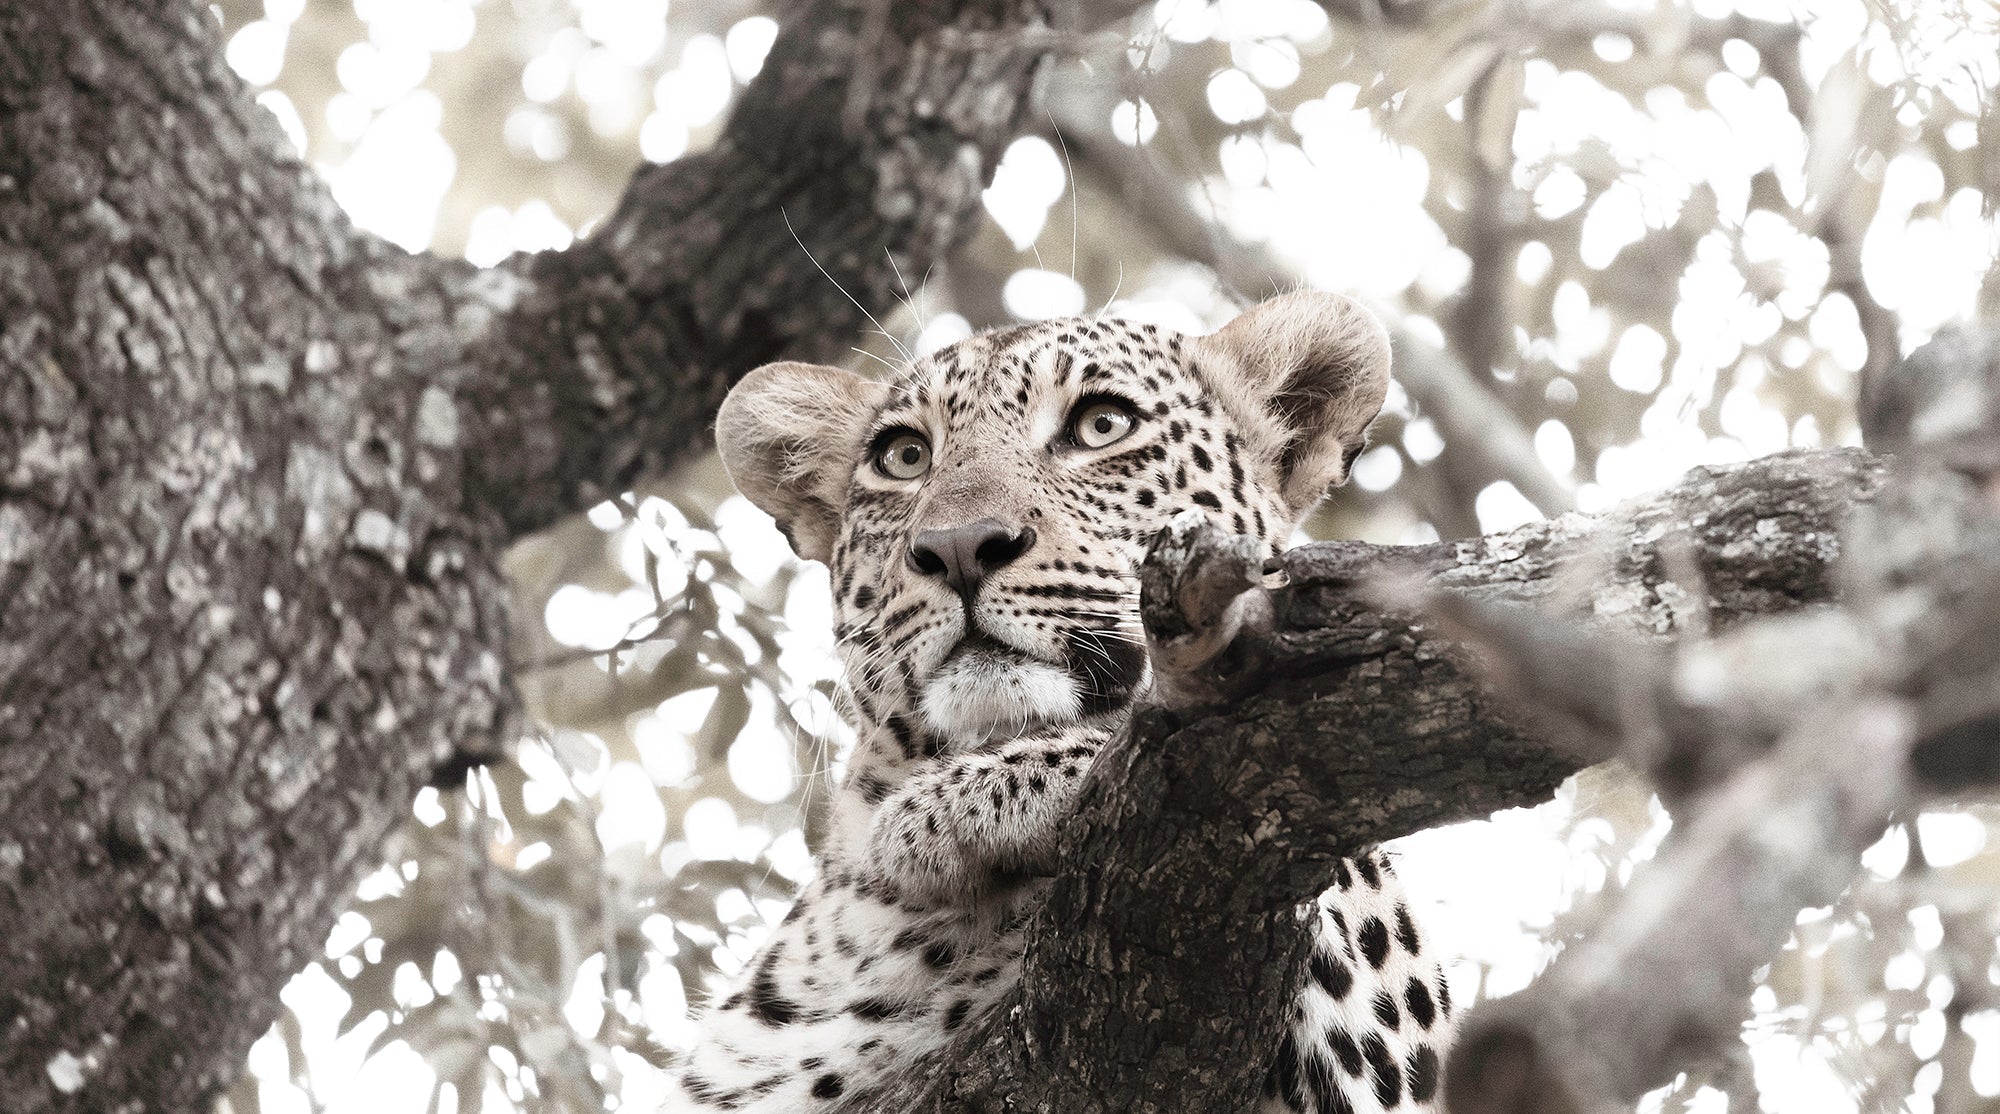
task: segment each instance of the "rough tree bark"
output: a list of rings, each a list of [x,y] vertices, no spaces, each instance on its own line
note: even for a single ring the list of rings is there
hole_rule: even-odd
[[[839,284],[872,307],[890,306],[897,272],[919,274],[956,242],[1002,147],[1017,130],[1049,38],[1052,7],[1025,0],[882,6],[844,0],[799,5],[714,151],[640,173],[602,231],[569,251],[514,260],[493,271],[398,251],[353,228],[223,63],[216,25],[199,3],[25,0],[0,6],[0,1092],[9,1111],[195,1110],[230,1081],[278,1007],[277,990],[321,946],[331,921],[418,787],[461,752],[493,753],[514,718],[499,554],[510,540],[700,449],[716,401],[739,373],[771,357],[837,358],[864,318],[793,239],[793,231]]]
[[[715,401],[738,373],[777,354],[826,359],[844,349],[863,317],[793,243],[793,231],[854,297],[875,308],[954,242],[1002,145],[1022,124],[1035,71],[1062,11],[1019,0],[896,6],[829,0],[799,6],[716,151],[639,174],[621,208],[584,244],[487,270],[399,252],[352,228],[223,66],[214,26],[197,4],[26,0],[0,8],[0,1093],[19,1111],[192,1110],[227,1083],[416,787],[463,753],[492,754],[514,721],[498,555],[508,541],[694,451]],[[1600,569],[1585,609],[1671,633],[1688,601],[1660,547],[1684,523],[1718,620],[1824,598],[1836,519],[1875,484],[1875,466],[1854,454],[1816,454],[1705,474],[1630,514],[1402,553],[1332,546],[1294,556],[1277,634],[1258,645],[1270,685],[1228,707],[1154,712],[1101,764],[1071,857],[1037,932],[1019,1005],[969,1037],[915,1108],[1224,1109],[1249,1094],[1299,960],[1289,919],[1330,856],[1422,826],[1534,799],[1597,752],[1565,749],[1485,695],[1427,627],[1368,605],[1353,590],[1357,570],[1385,563],[1508,597],[1562,597],[1563,566]]]

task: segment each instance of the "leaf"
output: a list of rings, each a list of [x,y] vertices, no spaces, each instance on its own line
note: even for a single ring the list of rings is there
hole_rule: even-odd
[[[614,1012],[611,1016],[610,1024],[605,1035],[606,1039],[638,1057],[652,1067],[664,1071],[676,1067],[680,1058],[676,1051],[659,1042],[649,1030],[637,1026]]]
[[[427,1057],[428,1064],[440,1079],[451,1079],[459,1089],[460,1110],[465,1110],[477,1101],[483,1090],[486,1075],[490,1068],[486,1043],[471,1040],[455,1040],[436,1045]]]
[[[735,859],[698,859],[685,864],[674,874],[673,883],[677,890],[699,889],[711,897],[713,893],[732,887],[744,889],[747,893],[754,884],[756,876],[767,870],[767,866]]]
[[[1852,52],[1831,66],[1811,101],[1808,123],[1808,153],[1805,170],[1808,205],[1822,205],[1841,196],[1853,183],[1854,160],[1862,145],[1880,141],[1880,130],[1873,122],[1890,119],[1890,90],[1878,87],[1865,76],[1858,59]]]
[[[567,772],[574,778],[589,775],[594,775],[604,761],[605,756],[602,742],[588,733],[573,730],[557,729],[549,732],[551,750]]]
[[[1513,138],[1525,83],[1525,65],[1519,57],[1501,56],[1495,60],[1478,97],[1479,111],[1474,133],[1478,155],[1486,167],[1497,174],[1507,174],[1513,166]]]
[[[352,979],[341,980],[350,1000],[346,1012],[337,1026],[338,1035],[345,1035],[377,1011],[394,1010],[393,987],[394,967],[383,963],[364,963]]]
[[[562,1025],[546,1025],[520,1034],[519,1043],[522,1052],[537,1069],[545,1069],[556,1064],[571,1043],[570,1031]]]
[[[1466,93],[1472,86],[1495,62],[1502,48],[1490,39],[1476,38],[1434,63],[1429,77],[1414,84],[1389,124],[1401,131],[1404,126],[1422,127],[1428,124],[1427,115]],[[1385,105],[1394,89],[1392,85],[1381,98],[1381,105],[1366,105],[1373,108]],[[1435,51],[1434,41],[1416,49]]]
[[[400,1031],[401,1027],[392,1019],[366,1045],[361,1058],[364,1063],[390,1044],[398,1040],[409,1042],[405,1034]],[[413,1042],[412,1047],[417,1048]]]
[[[695,741],[698,752],[709,761],[720,763],[726,759],[728,749],[748,722],[751,711],[751,703],[746,689],[740,685],[732,686],[718,686],[716,699],[704,721]]]

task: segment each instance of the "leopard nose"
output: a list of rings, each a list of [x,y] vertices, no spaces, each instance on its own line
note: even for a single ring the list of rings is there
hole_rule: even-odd
[[[1033,546],[1037,536],[1032,528],[1014,529],[992,518],[947,528],[926,530],[919,532],[907,553],[908,566],[920,574],[944,580],[970,606],[985,578],[1019,558]]]

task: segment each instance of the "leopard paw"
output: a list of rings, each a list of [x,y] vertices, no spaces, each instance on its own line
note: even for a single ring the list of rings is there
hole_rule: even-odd
[[[1262,590],[1265,548],[1257,538],[1229,534],[1213,525],[1202,511],[1188,510],[1178,515],[1154,537],[1141,569],[1141,614],[1148,634],[1157,687],[1169,702],[1191,702],[1219,694],[1219,679],[1211,668],[1248,623],[1261,623],[1267,620],[1269,604]]]

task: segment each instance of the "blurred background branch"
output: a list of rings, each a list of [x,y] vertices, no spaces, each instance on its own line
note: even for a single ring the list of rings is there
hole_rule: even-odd
[[[1606,639],[1591,658],[1616,675],[1596,678],[1538,668],[1565,621],[1549,614],[1532,623],[1467,597],[1440,601],[1439,609],[1483,646],[1532,707],[1573,702],[1578,690],[1621,693],[1622,724],[1591,715],[1599,735],[1623,739],[1626,758],[1658,779],[1680,823],[1652,862],[1534,987],[1473,1014],[1447,1074],[1451,1108],[1467,1112],[1580,1111],[1633,1103],[1696,1062],[1728,1059],[1752,1010],[1744,989],[1784,945],[1801,910],[1833,904],[1853,883],[1865,852],[1891,822],[1934,795],[1993,788],[2000,750],[2000,642],[1990,634],[2000,591],[2000,365],[1993,333],[1946,335],[1911,357],[1898,410],[1870,422],[1871,435],[1903,449],[1878,496],[1843,531],[1840,604],[1807,617],[1754,622],[1714,639],[1688,639],[1664,657]]]

